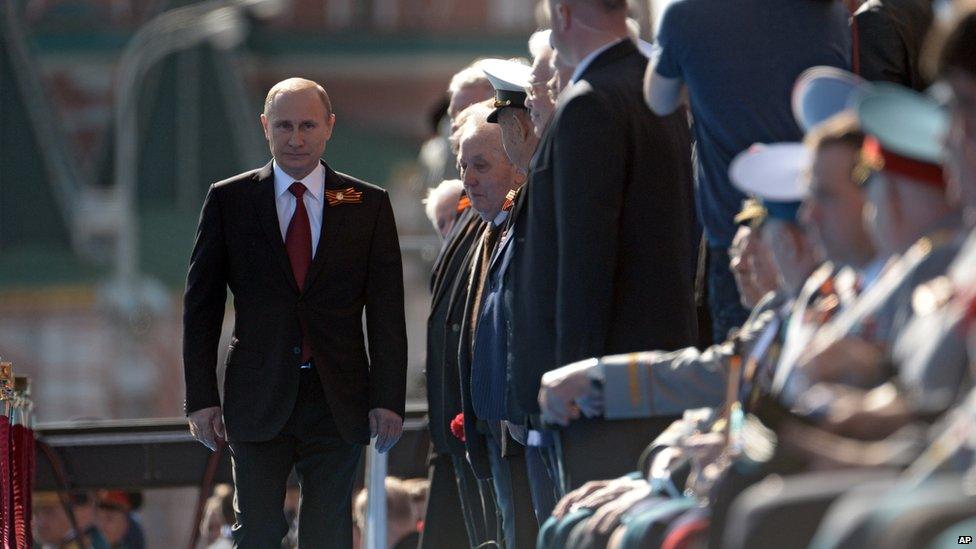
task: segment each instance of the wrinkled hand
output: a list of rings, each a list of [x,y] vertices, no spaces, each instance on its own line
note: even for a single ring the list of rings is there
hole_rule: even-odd
[[[211,450],[216,450],[218,443],[223,443],[225,440],[225,432],[221,407],[215,406],[195,411],[188,415],[188,421],[190,432],[193,437]]]
[[[587,359],[547,372],[542,378],[539,396],[539,402],[543,421],[564,426],[568,425],[571,420],[578,419],[581,413],[589,417],[596,417],[603,413],[604,407],[602,391],[593,382],[588,373],[598,364],[597,359]]]
[[[798,365],[799,370],[811,384],[823,382],[834,383],[842,383],[859,386],[871,386],[882,380],[884,375],[882,354],[878,347],[859,338],[849,337],[834,342],[818,353],[804,358]]]
[[[375,437],[374,446],[380,453],[384,453],[390,450],[400,438],[402,434],[403,420],[399,414],[384,408],[373,408],[369,413],[370,432],[371,437]]]
[[[640,490],[648,487],[648,483],[644,478],[635,479],[627,477],[621,477],[612,481],[605,486],[595,491],[577,502],[575,508],[587,508],[596,509],[600,508],[609,502],[616,500],[622,496],[635,490]]]
[[[568,493],[558,501],[551,514],[557,518],[561,518],[570,512],[571,507],[575,505],[580,500],[603,488],[612,482],[611,480],[598,480],[587,482],[580,487]]]

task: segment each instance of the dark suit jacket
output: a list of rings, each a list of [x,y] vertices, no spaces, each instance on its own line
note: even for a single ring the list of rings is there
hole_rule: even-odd
[[[461,410],[457,355],[463,311],[470,266],[469,254],[482,223],[476,212],[471,208],[467,208],[459,216],[455,225],[444,244],[433,271],[433,293],[430,314],[428,318],[426,372],[429,428],[435,451],[440,454],[451,452],[463,459],[465,452],[464,444],[450,433],[450,423]]]
[[[303,290],[297,287],[281,235],[275,202],[273,169],[271,164],[212,185],[203,206],[189,268],[184,304],[184,334],[183,349],[187,413],[219,404],[216,372],[217,350],[228,286],[234,295],[235,327],[227,357],[223,411],[229,441],[267,441],[278,434],[291,414],[298,392],[302,331],[304,321],[326,398],[342,437],[350,443],[369,444],[368,410],[379,407],[404,415],[406,372],[406,343],[402,265],[395,221],[387,193],[383,189],[334,171],[326,165],[325,190],[352,188],[362,192],[362,203],[324,204],[321,235]],[[369,345],[368,357],[363,330],[364,307]]]
[[[647,61],[630,41],[623,41],[600,54],[587,68],[579,82],[564,91],[550,127],[535,156],[525,192],[524,245],[515,266],[513,331],[516,345],[512,370],[519,405],[528,413],[538,413],[537,397],[541,375],[546,371],[580,359],[608,354],[653,349],[671,350],[694,344],[696,331],[693,285],[694,216],[690,136],[685,116],[680,112],[664,118],[653,115],[643,101],[641,85]]]
[[[470,328],[470,321],[474,304],[473,275],[480,271],[481,265],[479,254],[482,239],[488,228],[489,223],[481,222],[467,259],[470,264],[468,278],[463,281],[465,289],[463,293],[463,310],[458,351],[458,365],[460,380],[460,391],[466,439],[465,444],[468,459],[477,478],[482,479],[490,479],[491,475],[486,438],[478,430],[478,418],[474,410],[470,395],[471,385],[471,355],[474,335]]]

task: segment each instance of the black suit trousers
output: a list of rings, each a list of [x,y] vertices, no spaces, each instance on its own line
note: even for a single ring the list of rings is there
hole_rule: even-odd
[[[287,480],[294,466],[301,488],[301,499],[299,521],[299,543],[302,548],[352,548],[352,490],[363,446],[347,443],[340,435],[325,399],[321,382],[314,368],[301,371],[298,399],[286,425],[278,435],[269,441],[257,442],[231,442],[232,462],[236,493],[234,502],[236,521],[233,531],[235,547],[248,548],[266,548],[279,547],[289,527],[283,512]]]

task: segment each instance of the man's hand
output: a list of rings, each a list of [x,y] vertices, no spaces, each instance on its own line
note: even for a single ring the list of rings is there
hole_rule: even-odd
[[[594,417],[602,414],[604,408],[602,391],[594,385],[589,373],[598,363],[597,359],[586,359],[543,374],[540,390],[539,400],[543,421],[567,426],[571,420],[579,418],[581,412],[588,417]]]
[[[403,419],[396,413],[387,409],[381,408],[373,408],[369,413],[370,430],[371,436],[376,438],[374,445],[380,453],[385,453],[393,447],[402,435]]]
[[[222,443],[225,439],[225,432],[221,407],[215,406],[197,410],[188,415],[188,422],[191,435],[197,440],[212,450],[216,450],[218,442]]]

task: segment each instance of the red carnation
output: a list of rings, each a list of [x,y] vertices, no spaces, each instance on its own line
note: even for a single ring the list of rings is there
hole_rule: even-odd
[[[453,435],[458,439],[463,442],[465,441],[464,424],[464,418],[463,413],[459,413],[450,423],[450,428]]]

